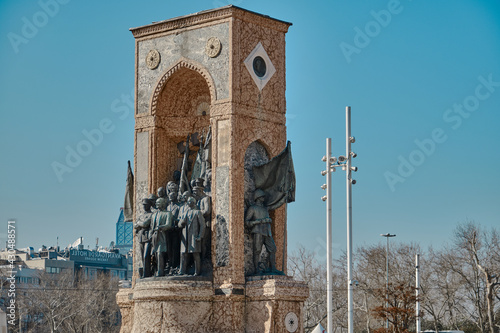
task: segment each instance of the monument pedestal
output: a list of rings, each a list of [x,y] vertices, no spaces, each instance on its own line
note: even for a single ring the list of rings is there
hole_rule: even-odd
[[[242,332],[252,333],[275,332],[287,332],[285,319],[288,313],[295,313],[298,319],[297,326],[302,328],[302,306],[309,293],[306,283],[295,281],[285,276],[256,276],[254,281],[249,281],[241,288],[215,288],[210,281],[191,280],[173,280],[166,278],[149,278],[137,282],[134,289],[121,289],[117,295],[117,299],[122,315],[122,327],[120,333],[204,332],[208,333],[215,332],[227,333]],[[295,332],[303,332],[300,328]]]

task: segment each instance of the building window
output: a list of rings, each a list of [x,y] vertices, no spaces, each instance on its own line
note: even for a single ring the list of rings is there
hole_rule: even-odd
[[[56,274],[61,272],[61,269],[58,267],[46,267],[46,272],[49,273]]]
[[[95,269],[89,269],[89,271],[87,272],[89,272],[88,276],[90,280],[94,280],[95,279],[97,274],[97,270]]]

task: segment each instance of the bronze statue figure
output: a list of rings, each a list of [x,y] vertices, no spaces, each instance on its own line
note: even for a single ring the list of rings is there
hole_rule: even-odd
[[[136,231],[137,239],[139,243],[141,255],[142,266],[143,268],[139,270],[139,274],[141,278],[148,277],[151,275],[151,251],[149,230],[151,222],[151,218],[152,214],[151,207],[152,205],[151,198],[143,198],[142,203],[144,211],[139,217],[134,227]]]
[[[254,246],[253,251],[253,258],[255,270],[255,274],[259,274],[263,272],[262,263],[260,261],[260,255],[263,245],[264,245],[269,255],[269,262],[272,273],[280,273],[276,268],[276,258],[275,254],[277,249],[272,235],[271,226],[272,220],[269,215],[268,209],[264,204],[266,194],[262,189],[257,189],[254,193],[255,204],[249,207],[246,213],[245,220],[246,225],[250,228],[252,233]]]
[[[205,222],[205,231],[202,243],[202,248],[201,255],[203,259],[210,259],[211,235],[211,197],[205,194],[204,189],[204,178],[198,178],[195,182],[195,186],[193,186],[193,195],[197,202],[197,206],[203,215]]]
[[[152,254],[156,260],[156,276],[163,276],[166,262],[167,242],[165,231],[170,230],[173,226],[173,216],[171,212],[166,211],[167,201],[165,198],[159,198],[156,202],[156,208],[158,209],[152,216],[150,231],[151,237]]]
[[[196,201],[193,197],[189,197],[187,201],[188,208],[185,214],[179,222],[179,227],[183,228],[181,240],[181,274],[187,274],[187,266],[190,255],[193,256],[195,268],[195,276],[201,275],[201,244],[205,229],[205,222],[202,213],[196,206]]]
[[[167,251],[167,263],[166,274],[172,274],[176,273],[180,264],[180,234],[181,230],[177,226],[179,215],[180,206],[177,200],[177,191],[169,191],[168,194],[169,202],[166,209],[169,212],[171,212],[173,221],[173,228],[166,231]]]

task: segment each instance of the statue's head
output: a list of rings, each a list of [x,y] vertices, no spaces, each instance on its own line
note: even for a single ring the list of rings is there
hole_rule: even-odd
[[[170,193],[172,192],[177,193],[178,191],[178,187],[177,183],[173,181],[169,181],[166,186],[167,188],[167,192]]]
[[[254,199],[257,203],[259,201],[263,202],[265,200],[266,194],[262,189],[257,189],[254,193]]]
[[[187,199],[192,196],[190,192],[188,191],[186,191],[182,193],[181,198],[180,198],[182,202],[187,202]]]
[[[149,211],[152,205],[152,203],[150,199],[148,198],[143,198],[141,201],[144,209],[145,211]]]
[[[146,199],[149,203],[151,208],[152,207],[156,207],[155,204],[156,204],[156,200],[158,199],[157,195],[153,194],[150,194],[148,198]]]
[[[192,208],[196,205],[196,199],[192,198],[194,197],[189,197],[187,200],[188,205]]]
[[[171,202],[176,202],[177,200],[177,193],[175,192],[169,192],[168,197]]]
[[[164,187],[159,187],[157,191],[157,193],[158,197],[162,198],[166,197],[166,192]]]
[[[160,210],[165,210],[168,202],[166,198],[161,197],[156,200],[156,208]]]
[[[198,197],[203,196],[204,184],[204,179],[202,178],[198,178],[194,181],[193,192],[194,196]]]

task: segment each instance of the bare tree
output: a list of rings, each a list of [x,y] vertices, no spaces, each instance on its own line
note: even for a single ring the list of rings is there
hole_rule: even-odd
[[[452,329],[459,330],[460,313],[464,312],[457,310],[463,302],[463,297],[460,288],[460,278],[449,269],[449,265],[453,265],[454,260],[450,253],[444,250],[438,251],[437,252],[430,248],[426,257],[421,264],[422,270],[422,276],[421,280],[425,282],[420,287],[422,297],[421,301],[422,307],[426,313],[430,318],[428,325],[423,325],[422,329],[431,329],[437,332],[443,329]]]
[[[119,332],[119,310],[115,300],[115,296],[118,289],[118,281],[105,274],[99,274],[92,280],[86,278],[82,275],[75,276],[70,270],[56,274],[52,274],[41,271],[36,276],[37,284],[20,288],[19,302],[23,312],[25,331],[32,333],[45,332],[70,332],[74,333],[93,332]]]
[[[372,322],[372,313],[375,308],[380,305],[380,293],[387,293],[386,286],[386,248],[381,244],[358,247],[354,256],[355,262],[355,278],[359,283],[359,287],[355,289],[354,298],[354,305],[356,310],[359,310],[356,316],[355,328],[370,333],[374,328],[383,326],[383,321],[378,317],[378,322]],[[393,243],[389,256],[389,270],[390,282],[394,285],[408,284],[415,280],[415,254],[421,253],[420,247],[416,244]]]
[[[327,306],[326,299],[327,301],[326,264],[319,264],[316,259],[314,252],[306,250],[303,246],[299,245],[298,249],[291,254],[288,258],[289,262],[288,266],[290,275],[297,279],[308,283],[310,295],[304,305],[304,327],[306,332],[312,331],[317,324],[321,322],[323,326],[326,326]],[[338,275],[342,274],[338,269],[334,269],[333,278],[334,287],[332,300],[333,304],[334,326],[337,329],[345,326],[343,322],[345,316],[346,304],[346,300],[345,295],[341,293],[345,290],[345,286],[341,287],[340,283],[345,280]]]
[[[500,286],[500,244],[498,231],[493,228],[488,232],[482,230],[480,226],[472,222],[468,222],[458,226],[455,231],[454,236],[454,240],[455,248],[462,253],[462,258],[469,266],[474,267],[473,271],[474,275],[475,291],[478,294],[476,303],[480,321],[480,325],[484,333],[484,317],[488,317],[488,327],[490,333],[496,333],[495,316],[495,300],[498,300],[498,293]],[[482,292],[485,293],[484,297],[486,301],[486,315],[481,307],[480,297]]]
[[[469,222],[460,225],[455,229],[451,244],[437,250],[431,248],[424,253],[417,244],[392,243],[389,255],[389,278],[391,285],[413,287],[415,276],[415,254],[420,253],[420,285],[419,296],[424,314],[421,314],[422,329],[443,330],[462,330],[468,333],[499,333],[500,323],[500,234],[496,229],[484,230],[477,224]],[[354,288],[354,331],[370,333],[385,326],[381,315],[384,307],[380,300],[381,294],[386,294],[386,250],[383,244],[360,246],[354,253],[354,279],[358,281],[358,286]],[[310,297],[305,303],[305,331],[308,332],[320,322],[325,326],[326,310],[326,265],[315,260],[314,254],[301,247],[289,257],[290,272],[297,279],[307,281],[310,289]],[[345,254],[338,260],[334,261],[334,314],[334,331],[346,329],[347,325],[347,304],[346,261]],[[408,309],[406,329],[411,326],[410,322],[415,318],[410,316],[410,312],[415,310]],[[379,309],[379,315],[373,318],[373,309]],[[413,293],[407,290],[407,301]],[[391,288],[390,293],[398,291]],[[393,318],[394,323],[401,321]]]

